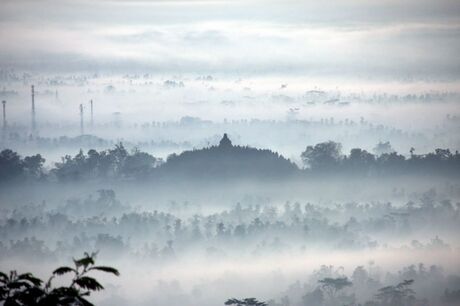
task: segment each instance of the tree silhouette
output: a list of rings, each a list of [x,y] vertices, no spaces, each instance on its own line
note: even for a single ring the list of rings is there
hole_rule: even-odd
[[[389,141],[383,142],[380,141],[373,149],[373,150],[376,155],[389,154],[394,152],[394,150],[391,145]]]
[[[219,145],[169,155],[166,162],[136,148],[129,153],[120,142],[114,148],[98,152],[92,148],[85,154],[82,150],[74,156],[66,155],[47,172],[42,168],[45,161],[39,154],[22,158],[17,152],[7,149],[0,152],[0,184],[18,181],[54,181],[67,182],[105,180],[142,180],[160,178],[167,180],[180,178],[209,179],[215,180],[236,178],[281,179],[289,177],[297,177],[301,173],[296,165],[278,153],[268,150],[233,145],[225,134]],[[349,155],[342,155],[340,143],[329,141],[307,147],[301,154],[301,159],[307,168],[302,170],[306,177],[316,177],[320,175],[373,176],[409,174],[414,175],[436,175],[458,177],[460,172],[460,155],[458,151],[452,152],[448,149],[437,148],[434,152],[418,155],[411,149],[411,155],[407,157],[392,150],[380,150],[378,154],[372,154],[363,149],[352,148]]]
[[[325,278],[318,281],[321,285],[322,289],[328,294],[330,298],[334,298],[339,291],[346,287],[351,286],[352,286],[352,282],[348,280],[348,278],[347,277],[335,278],[331,278],[327,277],[329,278]]]
[[[319,143],[314,146],[307,146],[306,151],[302,152],[301,157],[304,164],[312,169],[325,170],[331,168],[335,165],[338,164],[342,156],[341,153],[342,144],[331,141]]]
[[[94,291],[98,291],[105,288],[94,278],[87,275],[93,271],[100,271],[113,274],[119,277],[119,272],[114,268],[106,266],[95,266],[95,259],[96,253],[89,254],[85,253],[83,258],[74,260],[74,267],[64,266],[57,268],[47,282],[44,284],[42,280],[33,276],[31,273],[19,274],[15,271],[11,271],[9,275],[0,271],[0,301],[6,306],[20,306],[24,305],[31,306],[48,306],[52,305],[61,306],[89,306],[94,305],[85,298]],[[62,287],[52,288],[52,280],[56,277],[69,273],[74,274],[70,285],[66,287]]]
[[[225,303],[225,305],[247,306],[266,306],[269,305],[264,302],[260,302],[258,301],[254,298],[246,298],[242,300],[231,298],[232,299],[228,299]]]
[[[386,306],[403,306],[412,305],[415,299],[414,294],[416,293],[410,287],[414,282],[414,280],[405,280],[395,286],[389,286],[381,288],[375,297],[379,305]]]
[[[43,174],[43,164],[45,161],[40,154],[28,156],[23,159],[21,157],[18,153],[13,151],[9,149],[6,149],[0,152],[0,181],[8,181],[16,179],[25,179],[30,178],[34,179],[41,178]]]

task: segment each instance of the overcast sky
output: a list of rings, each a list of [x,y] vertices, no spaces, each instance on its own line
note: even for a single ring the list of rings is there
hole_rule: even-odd
[[[437,79],[457,79],[460,75],[460,0],[381,0],[377,1],[349,0],[297,1],[292,0],[216,1],[128,1],[2,0],[0,4],[0,67],[22,70],[73,72],[81,71],[102,72],[197,73],[321,75],[394,78]]]

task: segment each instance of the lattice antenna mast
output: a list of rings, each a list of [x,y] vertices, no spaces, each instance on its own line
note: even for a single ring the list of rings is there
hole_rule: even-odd
[[[3,129],[6,129],[7,125],[6,116],[6,101],[4,100],[2,101],[3,117]]]
[[[35,98],[34,85],[32,85],[31,88],[32,107],[31,112],[31,122],[32,132],[35,132],[36,128],[36,120],[35,115],[36,117],[35,110]]]
[[[79,107],[80,111],[80,130],[82,136],[84,133],[84,129],[83,114],[83,106],[81,103]]]
[[[93,122],[94,124],[93,119],[93,100],[90,100],[90,113],[91,117],[90,118],[90,123],[92,129],[93,127]]]

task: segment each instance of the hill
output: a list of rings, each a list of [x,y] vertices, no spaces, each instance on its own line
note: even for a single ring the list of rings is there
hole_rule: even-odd
[[[293,175],[300,169],[293,163],[279,154],[270,150],[264,149],[258,149],[245,146],[234,146],[225,133],[218,146],[213,146],[197,150],[185,151],[178,155],[174,154],[169,156],[166,163],[160,166],[158,171],[161,176],[168,176],[192,178],[220,179],[233,178],[252,178],[269,179],[284,178]]]

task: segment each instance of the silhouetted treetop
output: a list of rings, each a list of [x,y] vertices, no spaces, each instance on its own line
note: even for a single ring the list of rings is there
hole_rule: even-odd
[[[39,154],[22,158],[18,153],[13,151],[9,149],[6,149],[0,152],[0,183],[5,181],[35,179],[40,179],[43,175],[43,166],[45,159]]]
[[[18,306],[22,305],[33,306],[49,306],[53,305],[60,306],[75,306],[79,305],[90,306],[94,305],[86,299],[93,292],[105,289],[96,279],[88,274],[97,271],[110,273],[116,276],[120,275],[117,269],[107,266],[95,266],[95,259],[96,253],[89,254],[85,253],[83,258],[74,260],[74,266],[63,266],[55,269],[51,277],[45,282],[29,273],[19,274],[14,270],[7,274],[0,271],[0,301],[4,305]],[[53,287],[52,282],[55,278],[65,274],[72,274],[71,285],[58,287]]]
[[[258,301],[257,299],[253,298],[246,298],[242,300],[241,300],[233,298],[232,299],[228,299],[225,303],[225,305],[245,306],[267,306],[267,303]]]
[[[435,174],[442,175],[458,175],[460,168],[460,156],[459,152],[452,153],[449,149],[437,149],[433,152],[418,155],[414,153],[415,149],[411,148],[409,157],[400,154],[393,150],[389,142],[382,143],[380,142],[374,150],[376,154],[369,153],[368,151],[358,148],[352,148],[348,156],[341,153],[342,144],[331,141],[319,143],[314,146],[307,146],[304,152],[300,154],[305,167],[305,171],[311,175],[323,175],[325,174],[361,176],[402,175],[421,175],[426,174],[431,175]]]
[[[218,145],[169,155],[166,162],[136,148],[129,151],[120,143],[113,148],[101,151],[90,149],[86,154],[81,150],[74,156],[66,155],[50,169],[46,171],[43,166],[45,160],[40,154],[23,157],[8,148],[0,152],[0,184],[16,181],[37,181],[56,180],[62,182],[101,180],[132,180],[194,178],[217,180],[221,179],[244,178],[283,179],[301,174],[305,177],[315,178],[324,175],[375,177],[394,175],[435,175],[457,177],[460,173],[460,152],[439,148],[427,154],[415,154],[415,149],[411,149],[408,157],[389,149],[389,143],[380,143],[379,147],[387,148],[386,153],[374,154],[359,148],[353,148],[348,155],[342,153],[342,144],[330,141],[308,146],[300,155],[305,167],[302,171],[292,162],[274,151],[244,146],[233,145],[227,134],[224,134]]]

